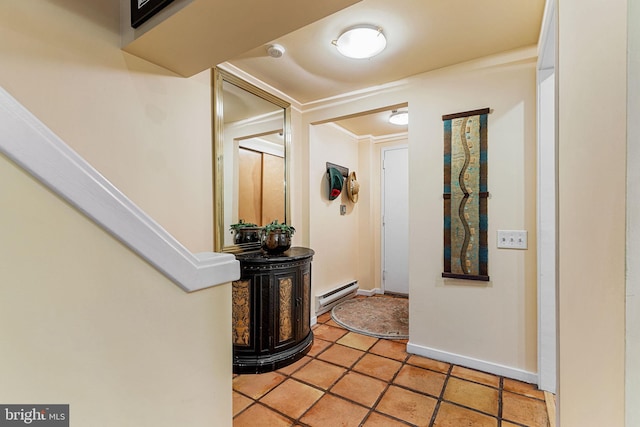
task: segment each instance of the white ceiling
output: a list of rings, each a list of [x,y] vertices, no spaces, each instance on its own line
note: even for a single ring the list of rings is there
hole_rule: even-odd
[[[388,119],[392,112],[396,110],[408,110],[405,104],[402,108],[392,107],[388,110],[372,112],[364,112],[360,115],[335,121],[334,123],[342,127],[356,136],[364,137],[368,136],[373,137],[379,137],[405,133],[409,130],[407,125],[396,125],[389,123]]]
[[[239,2],[224,0],[176,0],[158,15],[134,31],[128,27],[128,17],[123,14],[125,50],[185,76],[190,76],[214,66],[223,61],[286,94],[303,107],[313,102],[355,91],[402,80],[410,76],[491,55],[537,44],[546,0],[243,0]],[[387,49],[371,59],[357,60],[342,57],[331,43],[346,28],[363,23],[373,24],[382,28],[388,40]],[[395,127],[377,128],[376,123],[383,124],[389,112],[364,119],[340,121],[341,125],[358,135],[384,135],[403,131]],[[287,50],[281,58],[268,57],[266,47],[272,43],[281,44]]]
[[[545,0],[363,0],[353,5],[272,41],[281,45],[287,50],[281,58],[272,58],[267,55],[266,44],[257,47],[228,61],[228,62],[303,104],[362,89],[403,79],[413,75],[494,54],[537,44],[543,15]],[[358,60],[346,58],[340,55],[331,43],[346,28],[364,22],[382,27],[388,41],[387,48],[380,54],[370,59]]]
[[[275,1],[255,0],[230,1],[226,0],[175,0],[170,3],[156,15],[136,29],[130,27],[128,0],[118,0],[121,4],[121,36],[123,44],[123,50],[166,68],[184,76],[191,76],[213,67],[217,64],[281,35],[286,34],[325,17],[360,0],[279,0]]]

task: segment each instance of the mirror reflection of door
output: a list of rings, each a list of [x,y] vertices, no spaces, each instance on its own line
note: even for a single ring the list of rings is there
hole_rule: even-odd
[[[287,173],[286,153],[288,145],[290,104],[230,74],[215,69],[214,78],[215,99],[213,115],[216,119],[214,153],[217,160],[214,164],[215,178],[215,202],[214,221],[216,225],[215,244],[216,250],[235,252],[254,249],[245,244],[240,249],[235,245],[233,233],[229,233],[232,224],[243,222],[263,226],[275,220],[281,223],[287,222],[288,200],[286,189]]]
[[[284,222],[284,194],[283,190],[284,164],[284,157],[245,148],[241,146],[239,150],[239,193],[238,210],[239,218],[243,218],[244,221],[261,225],[267,224],[275,220]]]

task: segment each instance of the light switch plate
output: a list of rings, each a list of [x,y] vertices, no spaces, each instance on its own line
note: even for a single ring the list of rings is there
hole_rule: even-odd
[[[497,235],[497,247],[507,249],[528,249],[527,231],[521,230],[498,230]]]

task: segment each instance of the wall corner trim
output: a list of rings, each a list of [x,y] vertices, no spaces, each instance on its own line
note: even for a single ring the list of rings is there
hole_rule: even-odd
[[[239,264],[234,255],[209,252],[193,254],[130,200],[95,169],[67,145],[6,91],[0,86],[0,151],[22,168],[148,262],[185,291],[191,292],[230,282],[240,277]]]

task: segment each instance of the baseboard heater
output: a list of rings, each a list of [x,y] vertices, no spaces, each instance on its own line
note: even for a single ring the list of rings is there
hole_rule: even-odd
[[[347,299],[352,298],[356,295],[358,288],[357,280],[333,289],[321,295],[316,295],[316,315],[319,315],[332,309],[334,306]]]

